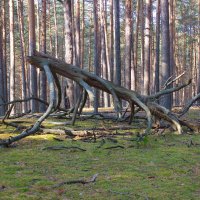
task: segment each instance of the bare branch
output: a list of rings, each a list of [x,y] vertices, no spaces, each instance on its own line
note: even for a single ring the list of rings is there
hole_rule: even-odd
[[[172,76],[167,80],[163,87],[165,89],[170,85],[173,83],[177,80],[181,78],[185,73],[185,70],[184,72],[173,79],[171,81]]]
[[[193,104],[195,102],[200,99],[200,93],[198,94],[191,99],[185,106],[180,113],[179,116],[180,117],[186,114],[189,109]]]
[[[154,99],[152,100],[159,98],[161,96],[172,93],[181,89],[187,86],[191,83],[191,79],[186,83],[176,87],[163,90],[162,90],[157,93],[156,94],[147,96],[148,99]]]
[[[48,117],[51,112],[54,107],[55,109],[56,101],[56,93],[55,89],[53,76],[50,69],[48,65],[45,64],[44,67],[45,72],[47,77],[48,83],[49,81],[50,99],[50,103],[48,108],[45,113],[41,116],[31,128],[25,130],[20,134],[14,137],[12,137],[6,140],[4,140],[0,142],[0,146],[7,147],[14,142],[15,142],[23,138],[35,133],[39,130],[41,123]]]

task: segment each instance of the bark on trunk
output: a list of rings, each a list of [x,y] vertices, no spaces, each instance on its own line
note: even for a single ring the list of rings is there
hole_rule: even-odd
[[[114,82],[118,85],[120,86],[121,84],[121,61],[120,38],[120,17],[119,19],[120,11],[120,1],[118,0],[114,0],[114,4],[113,8],[114,12]]]
[[[14,34],[14,4],[13,0],[10,0],[9,3],[9,9],[10,25],[10,74],[9,78],[10,82],[10,101],[13,101],[15,98],[15,51]],[[13,111],[12,110],[11,114],[14,114],[14,108]]]
[[[132,4],[131,0],[126,0],[125,4],[126,6],[126,16],[125,25],[126,23],[125,30],[125,86],[127,89],[131,89],[131,52],[133,44],[132,37]],[[133,78],[133,83],[134,81],[134,76]]]
[[[98,24],[98,0],[94,0],[93,6],[94,16],[94,74],[98,76],[99,74],[99,51],[98,46],[99,48],[98,44],[99,42],[98,31],[99,33]],[[94,99],[94,113],[98,113],[99,101],[98,102],[99,97],[99,93],[95,88],[94,94],[95,98]]]
[[[164,86],[164,85],[169,78],[171,74],[170,69],[170,45],[169,40],[170,42],[169,29],[169,5],[168,0],[161,0],[161,14],[162,32],[162,61],[160,73],[161,73],[161,85]],[[169,94],[167,95],[161,99],[161,105],[169,109],[171,109],[171,95]]]
[[[4,102],[4,95],[3,97],[4,92],[4,88],[3,75],[4,77],[3,72],[3,55],[2,48],[0,48],[0,104],[3,104]],[[0,108],[0,116],[3,116],[5,113],[5,108],[6,107],[2,106]],[[0,32],[0,46],[2,46],[2,32]],[[1,21],[0,23],[0,30],[2,30]]]
[[[29,56],[33,55],[36,48],[36,44],[35,27],[35,13],[34,4],[34,0],[28,0],[28,11],[29,29]],[[32,97],[36,97],[37,99],[37,74],[36,70],[34,66],[30,65],[29,71],[30,83],[30,96]],[[38,111],[38,105],[37,101],[33,100],[31,102],[31,112],[34,113]]]
[[[72,29],[72,7],[71,0],[65,0],[64,3],[64,10],[65,28],[65,61],[68,63],[72,64],[73,62],[73,53],[75,53],[73,50],[73,46]],[[74,105],[74,88],[73,81],[69,79],[67,79],[67,88],[66,93],[67,91],[66,97],[63,97],[63,99],[68,98],[69,100],[69,107],[73,107]]]
[[[22,99],[26,99],[27,95],[26,89],[27,85],[26,78],[26,69],[25,52],[25,46],[24,31],[24,27],[23,10],[23,4],[22,0],[18,0],[17,3],[18,13],[18,17],[20,33],[20,40],[21,56],[21,65],[22,75],[21,73],[22,81]],[[23,113],[27,112],[27,104],[28,103],[24,102],[22,104],[22,111]]]
[[[150,36],[151,38],[150,33],[151,15],[151,0],[146,0],[146,9],[145,26],[145,33],[144,50],[144,82],[144,95],[149,95],[150,93]]]
[[[158,92],[160,89],[159,74],[160,76],[160,0],[157,0],[157,5],[156,22],[156,53],[155,70],[155,92]]]
[[[2,89],[4,90],[3,97],[4,101],[7,102],[8,98],[8,94],[7,77],[7,64],[6,60],[7,56],[6,57],[7,53],[6,42],[7,38],[6,23],[6,0],[2,0],[2,9],[1,7],[2,11],[1,13],[2,19],[1,17],[2,21],[2,62],[3,81],[4,84],[3,85],[4,88]],[[5,109],[6,111],[6,108]]]
[[[55,57],[58,58],[58,34],[57,19],[57,11],[56,4],[56,0],[53,1],[54,9],[54,27],[55,31],[54,29],[55,33]]]
[[[104,0],[101,0],[100,4],[100,8],[101,16],[100,15],[101,21],[101,59],[102,65],[101,63],[102,69],[102,76],[103,78],[108,80],[108,70],[107,66],[108,66],[106,54],[106,45],[105,28],[106,28],[104,23],[105,21],[104,19],[105,15],[103,18],[104,12]],[[104,107],[108,107],[109,105],[109,97],[108,93],[105,93],[104,91],[103,96],[103,103]]]
[[[42,18],[41,25],[42,23],[41,30],[42,34],[41,35],[41,52],[46,53],[46,17],[47,19],[46,12],[46,8],[47,10],[46,4],[46,0],[42,0]],[[47,97],[46,92],[47,94],[46,87],[46,78],[45,73],[44,71],[40,71],[40,98],[45,101],[46,101]],[[40,104],[39,109],[40,112],[44,112],[46,110],[46,106],[44,104]]]

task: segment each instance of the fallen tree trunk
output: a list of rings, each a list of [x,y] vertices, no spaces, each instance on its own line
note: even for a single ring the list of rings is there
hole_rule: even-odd
[[[185,87],[191,83],[191,80],[184,84],[173,88],[167,89],[162,90],[157,93],[153,95],[146,96],[120,86],[118,86],[107,80],[101,78],[87,71],[75,66],[66,63],[48,55],[39,53],[35,53],[35,55],[27,58],[28,62],[42,70],[44,65],[45,64],[49,65],[51,70],[53,74],[58,74],[62,76],[66,77],[75,81],[83,88],[84,88],[88,95],[91,101],[94,97],[91,87],[99,89],[109,93],[113,96],[115,109],[119,114],[121,111],[121,105],[120,101],[121,99],[125,100],[129,102],[131,108],[131,112],[134,112],[134,105],[136,105],[140,108],[146,112],[147,121],[147,125],[146,134],[148,134],[152,127],[152,115],[167,121],[175,126],[179,133],[182,133],[182,130],[179,119],[172,112],[161,106],[156,103],[155,100],[162,96],[179,90]]]
[[[80,97],[77,102],[74,110],[74,114],[73,118],[72,123],[74,123],[76,118],[77,113],[81,113],[88,96],[92,102],[94,98],[93,91],[91,87],[93,87],[109,93],[112,95],[115,109],[119,117],[121,116],[121,99],[125,100],[130,103],[131,113],[131,120],[134,114],[134,108],[136,104],[140,109],[145,111],[147,120],[147,128],[144,134],[145,135],[149,134],[151,130],[152,126],[152,116],[166,121],[170,123],[178,132],[180,134],[182,133],[182,129],[181,125],[187,126],[192,129],[187,123],[183,123],[176,115],[169,110],[162,106],[156,103],[157,99],[162,96],[179,90],[185,87],[191,83],[191,80],[184,84],[173,88],[168,89],[164,89],[153,95],[146,96],[120,86],[118,86],[107,80],[101,78],[91,73],[76,66],[71,65],[64,62],[48,55],[36,52],[34,56],[27,57],[27,61],[31,64],[45,71],[50,84],[54,82],[58,89],[58,98],[56,107],[55,104],[55,96],[51,97],[52,91],[50,94],[51,102],[47,111],[46,112],[31,129],[21,133],[20,135],[3,142],[0,142],[0,144],[8,145],[22,138],[34,133],[39,130],[39,128],[43,120],[47,118],[51,112],[53,108],[58,108],[60,103],[61,94],[59,82],[57,79],[57,74],[61,75],[74,81],[78,83],[82,88],[81,92]]]

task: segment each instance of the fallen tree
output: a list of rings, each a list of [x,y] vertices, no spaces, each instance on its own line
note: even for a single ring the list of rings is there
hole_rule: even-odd
[[[87,71],[76,66],[71,65],[64,62],[48,55],[36,52],[34,56],[27,57],[27,61],[31,64],[45,71],[50,88],[50,101],[49,106],[47,110],[38,120],[33,127],[24,131],[19,135],[0,142],[0,146],[8,146],[14,142],[19,140],[38,131],[42,122],[49,116],[51,112],[59,108],[61,100],[61,91],[58,79],[57,78],[57,74],[63,76],[72,80],[78,83],[81,86],[80,95],[74,108],[73,113],[72,124],[74,124],[76,119],[77,113],[81,113],[84,106],[88,97],[90,98],[90,102],[94,100],[94,96],[93,91],[91,87],[93,87],[109,93],[112,95],[115,109],[118,114],[119,119],[120,118],[122,109],[121,104],[121,99],[129,102],[131,110],[130,121],[131,122],[133,118],[134,114],[135,106],[139,107],[141,110],[145,111],[147,120],[147,128],[144,135],[150,134],[151,128],[152,128],[153,116],[157,118],[166,121],[171,124],[174,129],[180,134],[182,133],[182,126],[185,126],[192,130],[196,129],[188,123],[182,120],[174,113],[162,106],[155,102],[162,96],[179,90],[187,86],[192,82],[189,80],[184,84],[168,89],[164,89],[155,94],[147,96],[139,94],[135,91],[129,90],[123,87],[118,86],[107,80],[101,78]],[[58,96],[56,93],[55,86],[57,86],[58,90]]]

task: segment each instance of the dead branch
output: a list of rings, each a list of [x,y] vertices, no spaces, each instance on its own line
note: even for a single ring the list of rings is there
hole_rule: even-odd
[[[15,105],[16,104],[11,104],[10,108],[8,109],[3,119],[2,118],[2,123],[7,126],[10,126],[16,128],[17,131],[22,130],[25,128],[27,127],[23,126],[17,124],[13,122],[7,122],[6,119],[10,118],[10,114],[12,110]]]
[[[91,183],[95,182],[98,176],[98,174],[95,174],[91,179],[87,180],[83,180],[81,179],[77,180],[65,181],[57,184],[52,187],[53,188],[61,187],[62,186],[68,184],[66,185],[77,184],[84,184],[82,185]]]
[[[166,81],[166,83],[164,84],[163,89],[166,89],[166,88],[179,79],[185,74],[185,71],[181,74],[176,77],[174,79],[172,79],[172,76]],[[172,80],[171,79],[172,79]]]
[[[115,146],[114,146],[103,148],[106,149],[114,149],[119,148],[124,149],[126,147],[119,145]]]
[[[0,146],[3,147],[7,147],[14,142],[15,142],[21,139],[37,132],[40,128],[41,123],[48,117],[51,112],[54,107],[55,109],[56,101],[56,93],[54,85],[54,81],[53,76],[50,70],[48,65],[46,64],[44,64],[44,68],[47,78],[49,84],[50,96],[50,103],[48,108],[44,114],[39,118],[33,126],[34,127],[29,128],[25,130],[20,134],[14,137],[12,137],[6,140],[2,140],[0,143]]]
[[[71,146],[73,147],[61,146],[49,146],[51,147],[46,147],[42,149],[45,150],[62,150],[66,149],[69,150],[74,149],[72,150],[86,151],[85,149],[79,147]]]
[[[187,112],[194,103],[195,102],[200,99],[200,93],[195,96],[190,100],[188,102],[182,110],[179,115],[179,117],[181,117],[187,113]]]
[[[44,104],[48,106],[49,104],[45,101],[41,99],[34,97],[28,97],[30,98],[22,99],[16,99],[16,100],[1,104],[0,105],[1,106],[3,106],[13,104],[27,102],[33,100],[39,101],[39,102]]]

